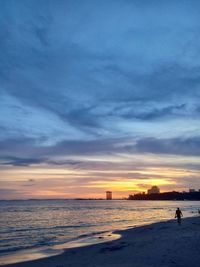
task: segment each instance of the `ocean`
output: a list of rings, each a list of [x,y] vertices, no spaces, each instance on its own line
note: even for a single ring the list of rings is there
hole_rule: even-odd
[[[6,255],[11,255],[19,251],[25,251],[31,249],[40,248],[46,246],[50,247],[89,237],[96,236],[120,229],[125,229],[130,227],[137,226],[174,218],[175,210],[178,206],[182,210],[184,217],[196,216],[200,207],[200,202],[196,201],[138,201],[116,200],[109,201],[103,200],[17,200],[13,201],[0,201],[0,258]]]

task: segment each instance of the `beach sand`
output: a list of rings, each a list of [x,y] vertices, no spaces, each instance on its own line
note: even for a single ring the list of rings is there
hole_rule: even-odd
[[[200,217],[194,217],[192,218],[187,218],[182,220],[182,225],[180,226],[173,220],[162,222],[140,227],[132,228],[118,232],[121,234],[121,238],[113,241],[84,247],[67,249],[65,252],[59,255],[37,260],[4,266],[21,267],[86,267],[146,267],[169,267],[173,266],[180,267],[200,267]]]

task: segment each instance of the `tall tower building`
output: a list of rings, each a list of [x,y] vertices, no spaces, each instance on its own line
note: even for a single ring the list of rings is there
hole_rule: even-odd
[[[112,200],[112,192],[110,191],[106,191],[106,199],[108,200]]]

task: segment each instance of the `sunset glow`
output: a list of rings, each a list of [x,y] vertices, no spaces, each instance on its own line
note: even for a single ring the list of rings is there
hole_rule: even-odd
[[[0,80],[0,199],[52,198],[105,198],[105,191],[112,191],[114,198],[128,197],[129,194],[144,192],[153,185],[159,186],[161,192],[176,190],[200,189],[200,100],[199,75],[200,59],[198,34],[200,25],[198,8],[185,2],[180,4],[176,1],[158,1],[156,5],[148,1],[102,1],[100,7],[93,1],[53,1],[51,5],[44,4],[40,6],[35,1],[0,1],[1,26]]]

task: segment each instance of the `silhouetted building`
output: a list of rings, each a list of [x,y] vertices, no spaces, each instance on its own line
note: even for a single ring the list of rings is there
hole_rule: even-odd
[[[149,188],[147,191],[147,194],[159,194],[160,193],[160,189],[156,186],[152,186],[150,190]]]
[[[128,200],[191,200],[200,201],[200,192],[197,191],[193,192],[179,192],[174,191],[170,192],[166,192],[160,193],[144,194],[138,193],[140,194],[129,195]]]
[[[106,191],[106,199],[108,200],[112,200],[112,192],[110,191]]]
[[[195,192],[195,189],[189,189],[190,194],[191,193]]]

